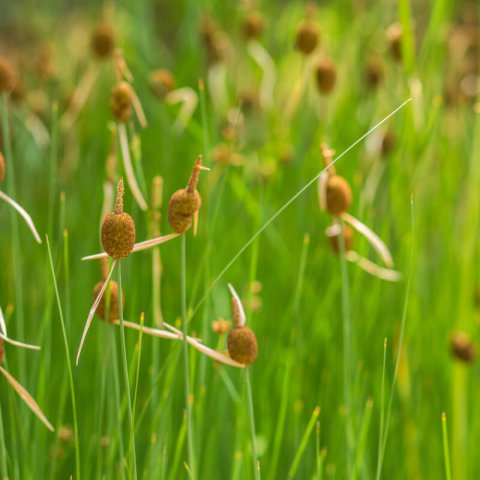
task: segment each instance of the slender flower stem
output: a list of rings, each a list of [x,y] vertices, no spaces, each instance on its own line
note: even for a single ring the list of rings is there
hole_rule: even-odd
[[[190,383],[188,345],[187,338],[188,333],[186,309],[186,237],[184,233],[181,237],[181,304],[182,316],[183,338],[184,371],[185,383],[185,395],[186,405],[187,427],[188,457],[189,470],[192,478],[196,480],[197,476],[195,457],[194,444],[193,420],[192,416]]]
[[[261,478],[256,443],[256,436],[255,423],[254,412],[253,399],[250,376],[249,369],[248,367],[244,369],[245,375],[245,380],[247,393],[248,409],[250,428],[251,438],[252,460],[255,480],[260,480]]]
[[[8,478],[7,461],[7,452],[5,442],[3,423],[3,419],[2,410],[0,404],[0,474],[3,476],[0,478]]]
[[[61,324],[67,364],[68,375],[70,387],[72,406],[72,410],[74,426],[75,444],[76,474],[76,478],[80,480],[81,476],[80,461],[80,450],[79,441],[78,424],[75,391],[69,347],[66,330],[64,317],[60,299],[60,295],[58,289],[50,246],[48,236],[46,236],[46,240],[49,260],[57,303],[58,307]]]
[[[351,321],[349,291],[349,281],[347,265],[345,255],[345,248],[344,225],[343,220],[339,220],[341,229],[341,233],[339,237],[341,277],[342,305],[342,322],[343,344],[343,365],[344,401],[346,410],[346,414],[347,468],[347,478],[351,477],[353,458],[353,445],[352,406],[352,385],[353,381],[352,372],[352,342]]]
[[[135,434],[133,422],[133,416],[128,367],[126,347],[124,322],[123,315],[123,306],[122,299],[123,299],[122,290],[121,260],[118,260],[118,296],[119,308],[120,330],[120,335],[122,355],[122,363],[124,376],[125,386],[127,394],[127,402],[131,434],[129,449],[132,453],[132,471],[131,478],[137,479],[136,457],[135,440]]]

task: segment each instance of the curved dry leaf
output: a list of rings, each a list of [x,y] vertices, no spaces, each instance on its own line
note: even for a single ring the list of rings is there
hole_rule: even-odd
[[[193,114],[198,104],[198,95],[194,90],[188,87],[184,87],[172,91],[167,94],[165,98],[166,103],[171,104],[181,103],[180,110],[177,119],[176,119],[172,128],[178,132],[182,130],[187,125]]]
[[[228,282],[228,287],[233,297],[232,300],[233,319],[236,326],[244,326],[246,323],[246,317],[244,309],[241,301],[237,293],[232,285]]]
[[[187,342],[199,351],[204,354],[217,361],[227,365],[233,366],[239,368],[245,368],[245,365],[238,362],[225,355],[202,344],[197,340],[187,336]]]
[[[17,210],[18,212],[23,218],[27,224],[31,231],[36,241],[41,245],[42,241],[39,235],[29,214],[17,203],[6,194],[0,190],[0,197],[13,207],[13,208]]]
[[[345,253],[345,258],[350,261],[356,264],[365,271],[371,275],[383,280],[387,281],[394,282],[400,281],[402,277],[401,273],[395,270],[383,268],[372,262],[364,257],[360,256],[357,252],[353,251],[349,251]]]
[[[142,326],[136,323],[124,320],[123,324],[125,327],[137,330],[138,331],[143,331],[143,333],[154,336],[167,339],[176,340],[181,339],[184,337],[175,333],[170,332],[164,329],[158,329]],[[116,325],[121,325],[120,320],[115,320],[113,323]]]
[[[393,259],[385,243],[381,240],[379,236],[368,227],[360,221],[347,213],[342,213],[341,218],[351,225],[353,228],[363,235],[377,252],[380,256],[387,267],[393,267],[394,265]]]
[[[51,432],[54,432],[54,428],[47,419],[38,405],[34,399],[22,385],[2,367],[0,365],[0,371],[6,378],[10,383],[14,389],[24,401],[27,405],[33,412],[44,424]]]
[[[76,361],[76,365],[78,366],[80,356],[83,346],[85,339],[87,333],[94,316],[97,308],[102,298],[106,288],[115,268],[117,260],[115,258],[112,263],[110,271],[100,291],[97,296],[93,305],[90,311],[83,331],[81,340],[77,354]],[[118,294],[121,295],[121,292]]]
[[[17,341],[10,338],[5,335],[1,334],[0,333],[0,338],[4,340],[6,342],[12,345],[28,349],[35,350],[39,350],[42,348],[39,346],[33,345]]]
[[[7,336],[7,332],[6,325],[2,309],[0,308],[0,329],[3,335],[6,336]]]
[[[251,56],[263,71],[263,76],[261,85],[259,98],[261,106],[265,109],[273,105],[273,93],[277,75],[275,63],[270,55],[262,45],[256,40],[251,40],[248,45],[248,51]]]
[[[128,142],[128,138],[126,128],[124,123],[118,123],[118,133],[119,135],[123,161],[124,164],[126,177],[130,188],[134,197],[142,211],[147,211],[148,207],[146,202],[144,199],[137,182],[135,176],[131,159],[130,152],[130,148]]]

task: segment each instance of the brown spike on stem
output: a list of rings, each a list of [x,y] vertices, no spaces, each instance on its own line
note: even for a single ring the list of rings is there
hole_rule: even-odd
[[[123,178],[121,178],[118,183],[117,188],[116,202],[115,213],[119,214],[124,212],[123,211],[123,203],[124,187]]]
[[[193,168],[192,173],[187,185],[186,189],[188,193],[193,193],[196,189],[201,168],[202,162],[202,156],[198,155],[197,159]]]

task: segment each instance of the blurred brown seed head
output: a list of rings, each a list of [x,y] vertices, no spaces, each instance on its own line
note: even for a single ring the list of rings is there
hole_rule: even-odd
[[[316,65],[315,72],[316,84],[319,90],[323,94],[328,94],[334,89],[336,82],[337,78],[336,67],[330,59],[324,58]]]
[[[229,43],[227,35],[222,31],[219,28],[214,20],[209,17],[205,17],[202,22],[200,28],[200,33],[201,39],[207,54],[207,60],[209,64],[214,64],[223,61],[228,56],[229,48]]]
[[[386,33],[389,50],[392,57],[396,62],[401,62],[402,58],[402,29],[401,24],[395,23],[388,28]]]
[[[12,65],[6,58],[0,56],[0,93],[6,92],[10,92],[14,88],[16,81],[16,75]]]
[[[257,38],[261,36],[263,32],[265,23],[263,15],[257,10],[253,10],[248,13],[243,22],[242,28],[244,36],[248,39],[252,39]]]
[[[338,216],[347,211],[351,204],[352,198],[352,194],[351,189],[347,181],[342,177],[338,175],[331,175],[328,179],[326,186],[326,210],[332,215]]]
[[[0,183],[2,183],[5,177],[5,162],[3,154],[0,151]]]
[[[231,330],[228,339],[228,350],[231,358],[236,361],[245,365],[249,365],[254,362],[257,357],[258,351],[257,339],[253,331],[249,327],[243,326],[241,327],[236,327]]]
[[[319,43],[320,39],[320,34],[318,29],[314,22],[310,20],[306,20],[301,24],[299,26],[296,34],[295,43],[295,48],[305,55],[311,54],[316,48]]]
[[[381,147],[380,152],[383,159],[387,158],[391,153],[395,147],[396,142],[396,138],[394,133],[392,129],[387,129],[383,134],[381,141]]]
[[[131,116],[132,112],[132,92],[131,88],[129,84],[125,82],[120,82],[112,88],[112,93],[110,103],[111,111],[113,115],[116,120],[123,123],[129,120]]]
[[[111,57],[115,49],[116,45],[116,33],[112,26],[105,23],[99,23],[95,28],[92,34],[91,41],[91,47],[93,52],[98,58],[103,60]]]
[[[218,335],[222,335],[227,333],[231,328],[231,321],[221,318],[212,322],[212,330]]]
[[[170,92],[175,89],[176,83],[174,75],[169,70],[163,69],[158,69],[150,73],[149,79],[149,84],[151,92],[160,100],[164,100],[166,95]]]
[[[453,356],[457,359],[461,361],[467,363],[472,363],[475,359],[475,349],[473,344],[469,336],[462,332],[456,332],[451,336],[450,343],[450,349]]]
[[[107,293],[108,287],[104,293],[96,310],[96,313],[100,319],[112,323],[119,319],[118,285],[116,281],[110,281],[109,285],[110,291],[110,301],[109,305],[108,318],[106,318],[107,314]],[[97,298],[103,285],[103,282],[98,282],[95,286],[93,292],[93,300],[95,301]],[[125,300],[122,292],[122,305],[125,306]]]
[[[365,80],[367,87],[371,89],[377,89],[382,82],[384,78],[384,70],[383,65],[380,59],[376,57],[371,57],[368,61],[366,67],[365,76]]]

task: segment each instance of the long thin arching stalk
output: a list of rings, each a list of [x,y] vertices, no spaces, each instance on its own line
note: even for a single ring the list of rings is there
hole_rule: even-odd
[[[118,281],[118,295],[120,327],[120,335],[122,355],[122,364],[123,368],[125,385],[127,396],[127,403],[129,416],[130,430],[131,437],[130,438],[130,444],[129,449],[132,453],[132,478],[137,479],[136,455],[135,440],[135,434],[133,420],[132,402],[130,389],[128,365],[127,358],[123,312],[123,304],[121,266],[121,262],[119,259],[118,264],[118,270],[117,275]]]
[[[62,330],[62,334],[64,343],[70,389],[71,393],[72,411],[74,424],[75,446],[76,474],[77,479],[81,479],[80,456],[80,452],[77,413],[75,391],[70,354],[63,312],[60,299],[53,262],[49,240],[47,234],[46,239],[49,261],[54,285],[54,289],[58,307]]]
[[[186,414],[187,418],[187,432],[188,454],[188,465],[191,476],[193,479],[197,478],[196,461],[194,446],[193,420],[192,416],[191,393],[190,382],[188,346],[187,338],[188,332],[186,308],[186,237],[184,233],[181,237],[181,308],[182,316],[183,338],[184,373],[185,387]]]

